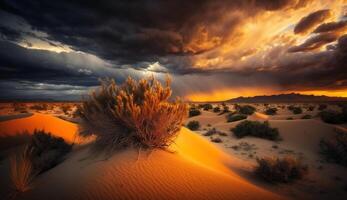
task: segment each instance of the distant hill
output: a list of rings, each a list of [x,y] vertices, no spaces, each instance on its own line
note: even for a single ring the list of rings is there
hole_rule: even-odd
[[[224,102],[233,103],[274,103],[278,102],[278,103],[282,102],[286,103],[287,102],[337,102],[346,101],[347,103],[347,98],[345,97],[334,97],[322,96],[308,95],[304,95],[295,93],[291,93],[289,94],[269,95],[270,96],[263,95],[265,96],[244,97],[240,97],[234,98],[226,101]]]

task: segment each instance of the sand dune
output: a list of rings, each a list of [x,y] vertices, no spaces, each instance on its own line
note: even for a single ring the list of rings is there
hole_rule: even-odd
[[[54,135],[64,138],[67,142],[72,142],[76,141],[76,136],[77,128],[76,124],[71,123],[61,119],[45,114],[36,113],[29,117],[23,118],[4,121],[0,123],[0,135],[10,135],[20,133],[26,130],[31,133],[36,129],[43,129],[48,132],[50,132]]]
[[[158,150],[149,154],[143,151],[139,154],[136,150],[127,150],[120,152],[105,160],[104,156],[92,157],[87,147],[72,152],[66,160],[58,166],[39,176],[36,180],[34,189],[24,194],[23,199],[66,199],[282,199],[282,197],[256,186],[234,173],[230,168],[236,160],[196,134],[183,127],[176,141],[170,149],[175,153]],[[76,125],[47,115],[36,114],[31,117],[23,119],[13,120],[1,124],[2,128],[13,127],[14,123],[18,127],[14,131],[23,128],[27,129],[44,128],[58,135],[64,132],[64,138],[73,139],[66,134],[73,134],[77,129]],[[40,127],[42,122],[46,123],[46,127]]]

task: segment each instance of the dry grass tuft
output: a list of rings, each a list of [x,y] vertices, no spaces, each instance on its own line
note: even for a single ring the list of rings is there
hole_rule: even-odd
[[[137,146],[141,148],[167,148],[173,141],[173,139],[177,134],[181,127],[182,122],[187,115],[187,105],[179,100],[173,102],[169,102],[169,97],[171,96],[170,81],[168,77],[164,87],[161,83],[153,78],[143,79],[136,81],[129,77],[123,85],[116,85],[115,80],[103,80],[99,89],[91,94],[88,100],[85,101],[79,110],[82,121],[80,128],[80,135],[85,136],[96,135],[96,147],[111,151],[131,145]]]
[[[27,145],[22,152],[16,154],[11,157],[10,158],[10,176],[14,187],[16,192],[23,192],[27,191],[32,188],[31,184],[35,176],[34,169],[31,160],[30,152],[31,152]]]

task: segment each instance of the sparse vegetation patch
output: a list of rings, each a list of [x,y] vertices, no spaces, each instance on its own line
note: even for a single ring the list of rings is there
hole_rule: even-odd
[[[242,120],[247,118],[247,115],[243,114],[230,113],[225,117],[227,118],[227,122],[232,122]]]
[[[193,117],[196,116],[201,115],[201,111],[197,108],[193,107],[189,109],[189,117]]]
[[[295,180],[302,179],[308,172],[308,167],[303,165],[300,161],[294,158],[290,157],[287,157],[283,158],[258,158],[257,160],[257,164],[258,164],[255,169],[255,173],[260,177],[265,180],[272,183],[286,183],[291,182]]]
[[[279,129],[270,127],[268,121],[263,122],[263,123],[256,121],[251,121],[247,120],[240,123],[235,127],[231,129],[235,136],[239,138],[244,138],[242,137],[250,136],[262,138],[272,140],[278,140],[280,139],[278,130]]]
[[[195,131],[193,130],[198,130],[200,128],[200,124],[199,121],[193,120],[194,121],[189,121],[187,125],[187,129],[188,127],[189,129]]]

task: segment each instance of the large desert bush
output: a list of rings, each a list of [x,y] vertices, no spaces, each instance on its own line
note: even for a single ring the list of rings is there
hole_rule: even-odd
[[[271,158],[267,157],[265,158],[258,158],[257,160],[257,164],[258,164],[255,169],[255,173],[260,177],[269,182],[274,183],[280,182],[281,183],[286,183],[299,179],[303,178],[308,172],[308,167],[303,165],[300,161],[296,159],[291,157],[277,158]]]
[[[279,129],[270,127],[268,121],[266,121],[262,123],[257,121],[253,121],[245,120],[240,123],[235,127],[231,129],[235,136],[239,138],[244,138],[242,137],[250,136],[262,138],[272,140],[278,140],[280,139],[278,130]]]
[[[165,86],[152,77],[147,79],[143,79],[136,81],[130,77],[121,85],[117,85],[114,80],[102,80],[100,88],[92,93],[86,101],[84,101],[79,111],[81,119],[80,130],[80,135],[85,136],[96,135],[95,147],[100,147],[104,150],[113,150],[126,147],[130,145],[142,148],[165,148],[170,145],[180,129],[183,121],[187,114],[187,108],[186,104],[178,100],[174,101],[168,101],[171,94],[170,81],[168,77]]]
[[[72,146],[66,143],[63,138],[59,137],[52,136],[51,134],[46,132],[42,130],[35,130],[33,134],[32,139],[28,146],[31,152],[31,159],[35,172],[39,174],[52,168],[62,162],[65,157],[65,155],[71,151]]]
[[[333,162],[340,164],[344,166],[347,166],[347,134],[344,132],[339,132],[339,131],[332,137],[326,138],[321,140],[320,143],[320,148],[321,152],[325,157],[328,161]]]

